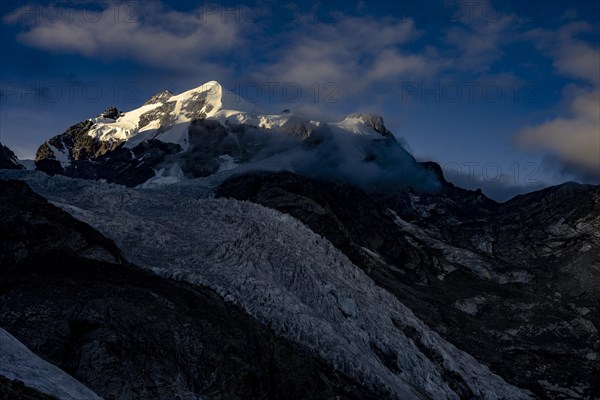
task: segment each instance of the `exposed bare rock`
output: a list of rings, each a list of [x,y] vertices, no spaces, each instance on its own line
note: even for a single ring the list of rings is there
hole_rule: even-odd
[[[0,143],[0,169],[25,169],[19,162],[15,154],[9,148],[5,146]]]

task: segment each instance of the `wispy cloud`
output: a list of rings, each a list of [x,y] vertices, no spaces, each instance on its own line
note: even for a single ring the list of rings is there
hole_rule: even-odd
[[[460,17],[455,25],[449,28],[445,35],[445,42],[456,50],[451,57],[455,68],[460,71],[485,72],[489,70],[492,63],[502,58],[504,54],[503,47],[516,39],[519,19],[515,13],[488,1],[459,1]]]
[[[359,17],[339,16],[338,21],[334,23],[323,23],[319,21],[309,21],[299,25],[287,34],[283,41],[285,45],[276,49],[268,66],[256,75],[262,79],[273,78],[280,81],[292,81],[308,87],[315,82],[334,82],[344,88],[345,95],[361,91],[372,83],[395,79],[402,77],[409,78],[430,76],[436,70],[436,63],[427,53],[410,51],[404,47],[419,37],[421,33],[410,19],[399,20],[391,18],[377,19],[370,17]]]
[[[540,49],[554,59],[554,67],[559,74],[578,80],[578,83],[570,85],[564,90],[565,106],[560,115],[533,127],[529,127],[520,132],[517,138],[519,145],[527,149],[549,152],[551,156],[562,162],[565,170],[573,172],[585,179],[600,181],[600,47],[594,46],[578,38],[579,34],[595,32],[595,28],[586,23],[576,22],[564,26],[556,32],[538,30],[530,32],[529,36],[534,39]]]
[[[150,1],[134,8],[114,11],[115,3],[100,3],[100,8],[92,13],[89,9],[64,6],[25,6],[13,12],[5,18],[5,22],[23,25],[25,30],[18,35],[18,40],[27,45],[51,52],[76,54],[108,61],[118,59],[131,60],[162,69],[175,70],[196,67],[200,64],[209,63],[212,56],[218,56],[244,44],[244,31],[250,26],[243,20],[225,21],[220,14],[207,12],[203,7],[186,13],[165,8],[160,2]]]

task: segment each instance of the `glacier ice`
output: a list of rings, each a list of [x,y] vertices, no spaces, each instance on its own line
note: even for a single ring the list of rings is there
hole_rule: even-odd
[[[36,172],[1,172],[0,178],[10,176],[24,179],[37,192],[76,217],[88,223],[116,242],[132,262],[162,276],[212,288],[228,300],[239,305],[277,333],[300,344],[339,370],[370,387],[389,392],[392,399],[459,399],[466,394],[483,399],[531,399],[530,393],[510,385],[472,357],[456,348],[430,329],[394,296],[378,286],[333,245],[290,216],[247,202],[211,198],[210,188],[200,180],[181,185],[148,189],[129,189],[121,186],[61,177],[51,178]]]

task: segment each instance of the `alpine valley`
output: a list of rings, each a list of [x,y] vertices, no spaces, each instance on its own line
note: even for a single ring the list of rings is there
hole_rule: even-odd
[[[156,94],[139,108],[124,112],[112,106],[96,117],[77,123],[39,146],[33,171],[24,168],[9,148],[0,145],[0,398],[72,400],[325,399],[600,399],[600,186],[567,183],[497,203],[480,192],[461,189],[446,180],[438,163],[417,161],[385,126],[382,116],[355,113],[334,124],[316,121],[288,111],[268,116],[213,81],[177,95],[167,91]]]

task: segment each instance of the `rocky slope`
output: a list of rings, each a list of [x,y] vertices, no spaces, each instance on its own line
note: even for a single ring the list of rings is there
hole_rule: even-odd
[[[445,182],[443,191],[434,195],[416,194],[408,190],[395,193],[366,193],[350,186],[316,181],[287,173],[272,173],[235,177],[225,182],[216,192],[220,196],[252,201],[290,214],[330,240],[373,279],[407,305],[421,318],[450,341],[486,363],[497,373],[519,386],[530,388],[542,398],[589,398],[600,393],[596,378],[600,370],[598,325],[600,296],[597,291],[600,273],[600,187],[569,184],[516,198],[504,204],[497,204],[479,193],[463,190]]]

